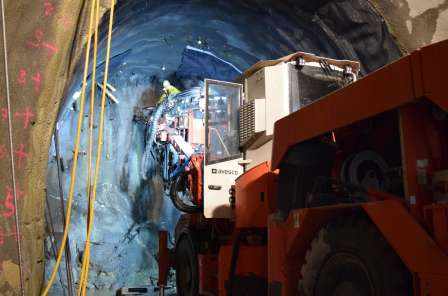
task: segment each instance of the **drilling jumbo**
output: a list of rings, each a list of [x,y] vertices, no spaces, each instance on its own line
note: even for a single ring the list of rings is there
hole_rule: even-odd
[[[276,60],[259,62],[245,72],[238,83],[205,80],[205,114],[203,131],[204,151],[190,156],[177,178],[171,183],[170,194],[177,207],[184,212],[176,227],[174,249],[168,249],[167,233],[161,230],[159,240],[159,287],[163,295],[170,267],[176,270],[177,295],[298,295],[311,296],[346,295],[381,296],[419,295],[448,296],[448,102],[446,79],[448,40],[421,49],[358,80],[360,66],[357,62],[329,59],[301,52]]]

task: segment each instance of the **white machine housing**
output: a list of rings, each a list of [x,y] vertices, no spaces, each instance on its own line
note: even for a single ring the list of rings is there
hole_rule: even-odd
[[[280,63],[276,65],[262,68],[249,77],[245,79],[245,96],[243,105],[240,111],[240,136],[245,135],[240,139],[242,147],[249,144],[251,148],[256,148],[262,145],[273,135],[274,123],[279,119],[287,115],[291,112],[291,98],[298,96],[298,91],[297,72],[292,62],[287,63]]]
[[[242,154],[239,148],[238,141],[239,134],[238,117],[238,111],[241,105],[243,93],[243,85],[235,83],[206,79],[205,82],[205,131],[203,186],[204,186],[203,213],[206,218],[231,218],[233,212],[230,202],[230,195],[229,191],[237,178],[243,173],[243,168],[239,163],[242,159]]]
[[[306,53],[299,52],[276,61],[266,61],[258,63],[248,70],[243,77],[245,93],[243,103],[240,109],[240,145],[244,155],[246,170],[250,169],[264,162],[269,162],[271,158],[274,125],[276,121],[320,98],[304,98],[301,89],[301,84],[306,83],[300,79],[300,69],[306,67],[320,70],[326,66],[335,77],[346,77],[352,81],[356,80],[359,69],[359,63],[350,61],[329,59]],[[323,96],[334,90],[329,89],[326,93],[323,89]],[[332,80],[324,76],[329,74],[322,74],[323,78]],[[301,127],[291,127],[292,129]]]

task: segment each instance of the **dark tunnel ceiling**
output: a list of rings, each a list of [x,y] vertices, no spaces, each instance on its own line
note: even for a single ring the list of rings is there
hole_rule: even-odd
[[[98,218],[103,223],[96,223],[94,237],[98,246],[93,247],[95,276],[91,276],[91,285],[107,294],[122,285],[144,285],[156,272],[153,257],[156,238],[153,232],[144,232],[148,224],[159,226],[163,223],[169,230],[173,230],[178,215],[169,209],[167,204],[155,208],[156,194],[164,194],[154,188],[156,183],[145,183],[138,174],[144,144],[144,129],[132,123],[133,106],[142,105],[142,94],[148,89],[158,89],[163,79],[169,78],[179,87],[185,89],[196,85],[199,79],[216,77],[202,77],[192,73],[188,76],[180,76],[178,71],[187,45],[205,50],[230,63],[242,71],[260,60],[277,58],[299,50],[328,57],[361,61],[363,74],[370,72],[399,57],[400,53],[384,22],[365,0],[325,1],[258,1],[214,0],[166,1],[131,0],[118,2],[113,34],[112,51],[113,58],[110,69],[110,81],[117,89],[117,96],[120,102],[110,113],[111,120],[106,122],[106,132],[112,140],[111,153],[105,161],[100,183]],[[80,89],[83,64],[79,65],[61,110],[63,155],[69,164],[73,148],[72,144],[77,114],[71,108],[74,93]],[[72,258],[79,258],[83,246],[75,243],[85,237],[85,198],[78,194],[75,201],[72,231],[70,237],[72,248]],[[50,160],[48,178],[48,193],[57,196],[57,185],[55,181],[55,165]],[[107,17],[105,17],[101,29],[99,70],[104,59]],[[77,192],[86,192],[82,183],[77,186]],[[120,250],[120,256],[113,256],[114,260],[109,259],[110,254],[114,254]],[[139,218],[131,209],[140,208]],[[87,161],[83,158],[80,162],[85,166]],[[67,185],[70,176],[65,175]],[[121,215],[118,221],[114,215]]]
[[[128,54],[112,64],[111,75],[131,75],[156,76],[163,78],[173,75],[180,63],[182,51],[187,44],[208,50],[243,70],[261,59],[271,59],[299,50],[334,58],[357,60],[361,62],[363,74],[368,73],[399,57],[400,52],[388,30],[385,23],[366,0],[318,1],[291,0],[279,1],[255,0],[177,1],[123,0],[118,2],[114,31],[112,56],[128,51]],[[105,36],[107,16],[102,24],[102,36]],[[104,49],[105,41],[103,37],[101,44]]]

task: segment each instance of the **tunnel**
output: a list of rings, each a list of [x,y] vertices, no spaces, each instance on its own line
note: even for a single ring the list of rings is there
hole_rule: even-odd
[[[319,21],[338,24],[332,29],[346,35],[350,42],[339,42],[316,21],[308,20],[298,15],[316,7],[306,7],[291,14],[286,5],[279,5],[272,2],[210,1],[128,1],[118,3],[113,35],[109,83],[115,88],[116,101],[107,100],[102,172],[99,180],[93,239],[92,264],[89,289],[98,295],[108,295],[122,287],[155,286],[157,282],[157,231],[164,228],[172,234],[179,215],[164,192],[163,184],[157,173],[146,179],[141,174],[142,159],[145,148],[145,125],[133,120],[136,108],[153,105],[160,94],[162,81],[167,79],[180,89],[187,90],[198,86],[206,78],[231,81],[257,61],[274,59],[300,50],[327,57],[362,61],[364,75],[399,57],[400,52],[381,19],[368,4],[357,3],[332,5],[332,18]],[[58,172],[63,175],[64,196],[67,196],[79,107],[79,96],[82,80],[81,64],[69,88],[56,122],[61,162],[57,167],[55,141],[50,148],[47,186],[53,225],[62,225],[59,213]],[[86,120],[83,129],[82,142],[70,236],[71,263],[74,279],[78,278],[85,237],[87,209],[85,176],[88,165],[88,124]],[[97,68],[100,81],[104,68],[107,21],[106,16],[101,27],[100,55]],[[53,293],[62,294],[66,284],[63,273],[60,282],[56,282]],[[98,126],[99,94],[96,103],[96,126]],[[53,269],[52,264],[46,264],[46,275]],[[51,247],[47,247],[47,257],[52,258]],[[357,15],[351,14],[355,8]]]
[[[96,295],[112,295],[121,287],[157,286],[157,234],[159,230],[168,230],[171,238],[180,213],[168,199],[158,172],[159,163],[144,164],[151,167],[152,173],[146,177],[142,172],[148,126],[135,118],[141,108],[155,105],[161,94],[162,82],[168,80],[183,92],[202,85],[205,78],[233,81],[245,70],[260,60],[276,59],[297,51],[302,51],[330,58],[360,61],[362,77],[401,57],[406,51],[391,32],[390,27],[376,5],[364,0],[317,1],[223,0],[126,0],[119,0],[115,7],[109,77],[113,98],[108,97],[106,108],[104,147],[95,208],[95,221],[92,239],[92,259],[88,290]],[[29,204],[23,211],[46,219],[29,218],[41,227],[24,231],[27,241],[32,241],[35,233],[45,230],[40,236],[43,252],[25,250],[30,256],[27,285],[36,288],[48,279],[55,263],[55,251],[62,236],[63,226],[60,195],[67,197],[71,174],[85,51],[80,50],[85,43],[86,17],[89,5],[87,0],[81,8],[78,23],[72,22],[77,31],[73,44],[59,35],[58,42],[67,44],[70,61],[62,76],[69,78],[59,89],[61,94],[54,104],[43,104],[38,116],[43,117],[46,110],[53,110],[46,120],[45,131],[35,139],[48,143],[38,149],[44,171],[30,173],[29,178],[42,179],[46,198],[40,198],[38,215]],[[88,150],[88,120],[84,120],[69,239],[70,251],[70,267],[75,285],[79,276],[86,234]],[[99,82],[104,76],[109,8],[103,2],[99,39],[98,60],[95,66]],[[68,260],[65,255],[50,295],[66,295],[68,287],[65,265]],[[89,85],[87,89],[96,88],[94,134],[98,134],[100,90],[96,85]],[[14,286],[7,278],[0,282],[0,293]],[[168,293],[175,295],[174,274],[170,274]],[[43,277],[32,277],[44,269]],[[48,88],[55,86],[57,82],[50,82]],[[12,258],[14,248],[10,246]],[[443,3],[437,9],[442,10]]]

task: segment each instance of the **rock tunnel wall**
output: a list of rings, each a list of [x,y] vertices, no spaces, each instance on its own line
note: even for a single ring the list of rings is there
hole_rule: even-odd
[[[143,221],[134,218],[132,206],[142,182],[137,178],[123,178],[123,174],[130,174],[129,157],[138,160],[139,150],[144,144],[138,142],[140,129],[131,123],[131,107],[143,103],[145,92],[157,86],[160,80],[169,77],[185,88],[191,87],[200,77],[175,78],[175,74],[181,62],[182,52],[186,45],[201,47],[232,63],[242,70],[261,59],[276,58],[292,51],[301,50],[336,58],[354,59],[361,62],[364,75],[396,59],[405,52],[447,37],[447,1],[392,0],[352,1],[284,1],[148,1],[129,0],[118,2],[114,33],[113,54],[119,54],[131,48],[131,52],[112,72],[112,80],[119,89],[119,97],[123,104],[109,107],[111,140],[118,138],[133,145],[119,153],[122,141],[111,145],[111,163],[108,169],[118,173],[103,176],[102,189],[107,197],[114,197],[115,208],[105,206],[104,219],[123,215],[123,225],[108,234],[112,236],[138,230],[128,226],[143,225],[153,216],[143,215]],[[47,236],[44,215],[46,194],[55,196],[51,139],[58,116],[71,107],[70,99],[79,86],[79,60],[85,40],[88,1],[60,1],[52,0],[24,1],[8,0],[6,4],[6,21],[12,108],[10,115],[13,125],[13,146],[19,203],[22,256],[22,270],[26,295],[38,295],[43,282],[46,257],[44,242]],[[0,295],[15,295],[19,293],[19,272],[10,165],[4,64],[2,60],[0,72],[0,165],[2,170],[0,180]],[[146,284],[137,282],[149,276],[152,268],[145,265],[141,274],[136,275],[135,266],[131,265],[134,279],[101,276],[99,290],[109,295],[115,284]],[[74,221],[74,237],[82,241],[82,210],[79,206],[78,219]],[[151,242],[151,234],[141,234],[146,239],[135,244],[133,250],[139,254],[146,248],[145,242]],[[66,126],[64,139],[67,164],[69,168],[70,125]],[[148,185],[146,190],[153,191],[156,186]],[[107,8],[107,1],[103,1],[103,13]],[[102,270],[107,275],[111,270]]]

